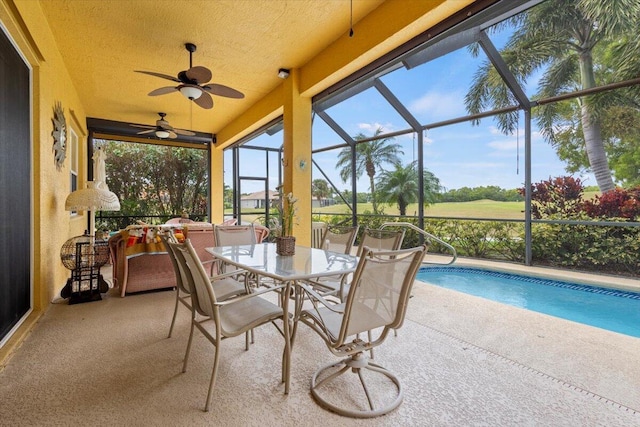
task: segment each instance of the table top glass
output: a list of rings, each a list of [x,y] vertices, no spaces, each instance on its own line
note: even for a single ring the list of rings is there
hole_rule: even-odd
[[[281,256],[276,254],[276,243],[263,243],[252,245],[224,246],[205,248],[213,256],[223,261],[257,274],[284,281],[307,279],[354,272],[358,261],[357,257],[340,253],[296,245],[295,254],[291,256]]]

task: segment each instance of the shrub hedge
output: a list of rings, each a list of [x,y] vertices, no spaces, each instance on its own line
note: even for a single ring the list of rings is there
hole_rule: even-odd
[[[537,265],[554,266],[570,269],[615,274],[622,274],[640,277],[640,228],[592,225],[578,225],[535,223],[532,226],[532,264]],[[454,247],[459,256],[516,262],[525,262],[524,222],[486,221],[459,219],[433,219],[425,218],[425,231],[436,236]],[[363,215],[358,217],[361,233],[364,228],[379,228],[385,222],[403,221],[418,225],[418,219],[414,217],[399,218],[391,216],[375,216]],[[420,244],[420,234],[408,229],[403,244],[405,248]],[[333,224],[350,220],[350,216],[339,217],[322,215],[313,219]],[[430,253],[449,254],[449,249],[433,241],[428,249]],[[573,219],[590,219],[586,216]],[[622,222],[626,219],[616,220]]]

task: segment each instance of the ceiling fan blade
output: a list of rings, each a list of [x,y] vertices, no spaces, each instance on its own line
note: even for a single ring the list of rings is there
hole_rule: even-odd
[[[218,84],[209,84],[202,87],[204,90],[212,94],[224,97],[239,99],[244,98],[244,94],[230,87]]]
[[[155,96],[162,95],[174,92],[179,90],[175,87],[163,87],[157,89],[150,92],[149,92],[148,96]]]
[[[146,129],[153,129],[156,127],[148,125],[133,124],[129,124],[129,126],[134,127]]]
[[[172,131],[173,129],[173,128],[167,121],[161,120],[156,121],[157,128],[161,128],[168,131]]]
[[[186,71],[186,77],[191,80],[193,80],[201,84],[205,83],[211,80],[212,76],[211,72],[208,68],[201,66],[195,66]]]
[[[138,135],[149,134],[155,132],[156,129],[154,128],[152,129],[151,129],[144,131],[137,132]]]
[[[203,91],[201,95],[201,96],[194,100],[193,100],[196,104],[202,108],[206,109],[210,109],[213,108],[213,100],[211,96],[208,92]]]
[[[177,138],[177,137],[176,133],[172,131],[168,131],[169,133],[169,137],[167,138],[173,139]]]
[[[195,136],[195,132],[190,131],[181,129],[177,129],[175,128],[174,127],[173,132],[179,135],[190,136]]]
[[[174,81],[180,83],[180,80],[177,78],[166,74],[148,71],[133,70],[136,72],[154,76]]]

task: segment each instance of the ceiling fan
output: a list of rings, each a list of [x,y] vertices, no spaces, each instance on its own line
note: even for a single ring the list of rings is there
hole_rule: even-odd
[[[130,126],[139,128],[143,128],[148,129],[143,131],[137,132],[138,135],[153,134],[157,137],[161,139],[169,138],[173,139],[177,138],[177,135],[189,136],[193,136],[196,134],[194,132],[186,130],[173,128],[165,119],[166,113],[159,112],[160,119],[156,121],[156,126],[146,125],[130,124]]]
[[[159,77],[179,83],[177,86],[172,86],[162,87],[152,91],[147,95],[152,96],[162,95],[178,91],[204,109],[211,109],[213,106],[213,100],[210,94],[226,97],[239,99],[244,98],[244,94],[232,88],[223,85],[212,83],[208,83],[212,77],[211,71],[204,66],[192,66],[192,55],[196,50],[196,45],[192,43],[186,43],[185,48],[189,52],[190,66],[189,70],[180,71],[176,77],[156,72],[135,70],[137,72]]]

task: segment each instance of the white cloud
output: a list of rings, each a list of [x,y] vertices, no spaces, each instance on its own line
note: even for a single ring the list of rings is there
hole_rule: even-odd
[[[497,162],[429,162],[428,165],[434,167],[442,167],[451,168],[458,171],[463,170],[467,170],[490,169],[497,168],[503,166],[503,163]]]
[[[464,95],[461,91],[449,92],[430,91],[410,103],[408,109],[415,114],[424,115],[428,117],[428,121],[434,121],[442,119],[448,119],[463,116],[467,114],[463,103]]]
[[[503,152],[506,151],[512,152],[518,148],[518,141],[515,139],[507,139],[509,140],[494,141],[488,142],[487,146],[497,151]]]
[[[357,126],[360,129],[367,135],[373,136],[377,129],[381,128],[383,133],[394,132],[395,128],[391,123],[387,123],[383,124],[376,122],[372,123],[358,123]]]

